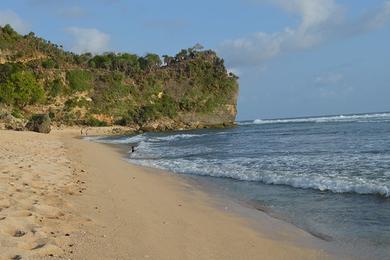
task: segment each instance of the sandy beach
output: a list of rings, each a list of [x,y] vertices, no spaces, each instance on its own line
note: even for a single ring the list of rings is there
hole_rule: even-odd
[[[302,241],[312,241],[316,239],[302,230],[258,212],[258,216],[261,220],[255,223],[234,213],[217,206],[218,201],[208,194],[198,189],[183,179],[168,173],[132,165],[123,160],[120,152],[106,145],[89,142],[76,138],[80,133],[80,129],[56,130],[47,135],[30,132],[0,131],[0,259],[161,259],[326,259],[331,258],[327,253]],[[253,227],[260,224],[259,228]]]

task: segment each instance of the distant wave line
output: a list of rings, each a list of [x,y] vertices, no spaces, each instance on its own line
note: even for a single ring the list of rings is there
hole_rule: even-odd
[[[250,122],[238,122],[239,125],[266,124],[297,123],[316,123],[339,122],[353,122],[358,120],[369,119],[374,119],[378,118],[382,119],[386,117],[390,117],[390,113],[386,112],[386,113],[363,114],[347,115],[329,116],[315,117],[297,118],[275,119],[256,119]]]

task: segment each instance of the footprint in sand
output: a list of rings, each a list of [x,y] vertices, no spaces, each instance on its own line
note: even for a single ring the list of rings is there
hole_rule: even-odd
[[[16,230],[13,236],[16,237],[21,237],[25,235],[27,233],[25,231],[21,230]]]
[[[10,206],[10,200],[7,198],[0,198],[0,212],[1,210],[2,209],[11,207]]]

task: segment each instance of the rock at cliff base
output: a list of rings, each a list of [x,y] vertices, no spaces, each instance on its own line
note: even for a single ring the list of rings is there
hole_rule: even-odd
[[[27,123],[26,127],[28,130],[37,132],[42,133],[49,133],[51,130],[51,120],[48,114],[39,114],[32,116],[32,117],[28,123]]]
[[[2,123],[2,128],[9,130],[24,131],[25,129],[25,121],[22,119],[17,118],[13,116],[9,113],[1,113],[0,116],[0,120]]]

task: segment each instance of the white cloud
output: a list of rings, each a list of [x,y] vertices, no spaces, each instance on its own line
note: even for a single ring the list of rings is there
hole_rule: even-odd
[[[66,29],[67,32],[73,36],[74,40],[73,46],[71,48],[72,51],[76,53],[82,53],[87,52],[96,53],[100,53],[108,50],[109,43],[110,39],[109,35],[98,30],[94,28],[87,28],[71,27]]]
[[[300,17],[300,22],[295,28],[286,27],[282,31],[271,33],[258,32],[243,38],[224,41],[219,49],[228,62],[228,65],[236,67],[238,66],[259,65],[270,59],[282,54],[311,48],[329,40],[338,38],[351,36],[376,29],[381,27],[390,21],[390,1],[386,1],[382,7],[353,21],[346,21],[344,15],[344,8],[333,0],[256,0],[262,2],[269,2],[280,7],[288,13],[296,15]]]
[[[316,84],[321,85],[335,85],[341,82],[344,78],[343,74],[336,72],[328,72],[330,73],[325,73],[316,77],[314,81]]]
[[[366,16],[363,22],[366,28],[366,29],[370,30],[379,28],[383,26],[387,23],[390,22],[390,1],[385,1],[382,7],[374,12],[371,13],[367,15]]]
[[[292,0],[288,1],[282,0],[271,0],[274,4],[278,5],[287,11],[299,15],[302,19],[299,29],[301,31],[305,31],[318,26],[331,22],[334,18],[338,19],[341,11],[341,7],[336,4],[334,0]]]
[[[2,11],[0,9],[0,25],[3,26],[7,24],[9,24],[18,32],[22,34],[24,34],[28,32],[29,26],[14,12],[10,10],[6,10]]]

